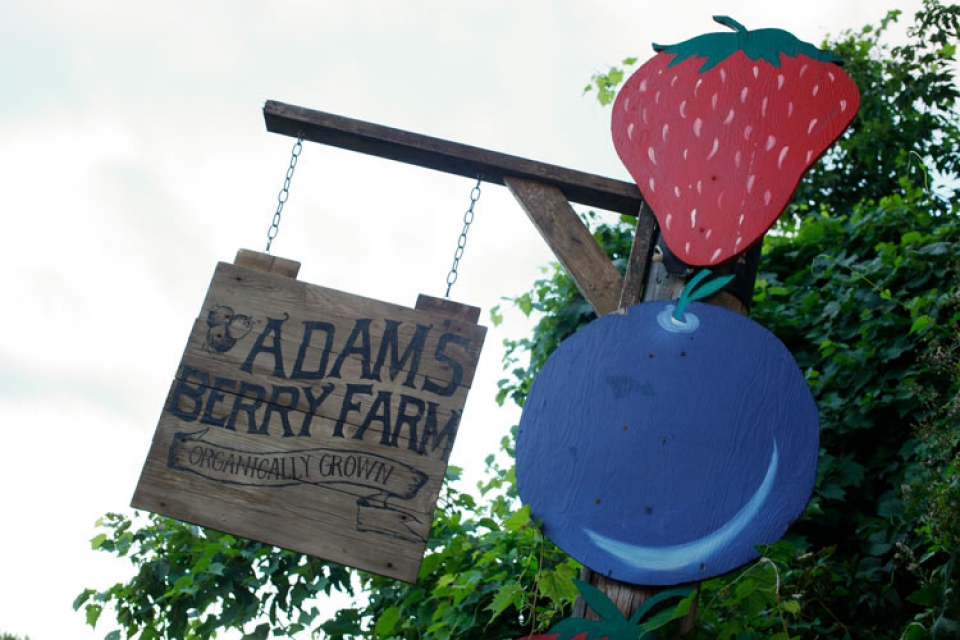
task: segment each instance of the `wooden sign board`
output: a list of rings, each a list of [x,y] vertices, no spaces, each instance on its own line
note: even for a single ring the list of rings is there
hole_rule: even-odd
[[[235,264],[219,263],[169,393],[131,506],[414,583],[428,539],[436,502],[487,329],[476,324],[480,309],[425,296],[411,309],[294,280],[299,264],[241,250]]]

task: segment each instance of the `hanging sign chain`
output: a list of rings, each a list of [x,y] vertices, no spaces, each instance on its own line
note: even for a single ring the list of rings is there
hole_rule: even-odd
[[[290,185],[297,163],[300,154],[302,150],[303,132],[300,131],[292,150],[290,163],[286,173],[282,188],[279,193],[277,208],[267,234],[267,240],[265,252],[269,253],[272,242],[278,233],[282,210],[289,196],[289,191]]]
[[[470,194],[470,204],[463,217],[464,225],[458,240],[451,269],[447,277],[447,287],[445,298],[449,298],[451,289],[453,285],[458,279],[458,268],[459,262],[463,255],[466,244],[469,228],[474,219],[474,208],[481,195],[480,185],[484,176],[480,175]]]

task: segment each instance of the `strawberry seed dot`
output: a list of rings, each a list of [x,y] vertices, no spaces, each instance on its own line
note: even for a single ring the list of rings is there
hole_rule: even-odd
[[[713,141],[712,149],[708,155],[707,160],[712,159],[716,154],[719,148],[719,139],[715,137]]]

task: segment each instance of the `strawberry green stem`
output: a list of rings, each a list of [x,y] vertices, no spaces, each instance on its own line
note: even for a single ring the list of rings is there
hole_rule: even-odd
[[[713,20],[718,23],[740,33],[747,33],[748,31],[745,26],[728,16],[717,15],[713,16]]]

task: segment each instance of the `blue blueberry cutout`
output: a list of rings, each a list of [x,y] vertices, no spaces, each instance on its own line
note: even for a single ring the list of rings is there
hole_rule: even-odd
[[[534,381],[520,421],[516,453],[519,494],[556,544],[593,570],[622,581],[647,585],[680,584],[723,574],[759,556],[754,546],[776,542],[804,509],[814,483],[819,444],[817,406],[791,354],[772,333],[746,317],[723,308],[686,299],[678,315],[679,301],[646,302],[595,320],[562,343]]]

